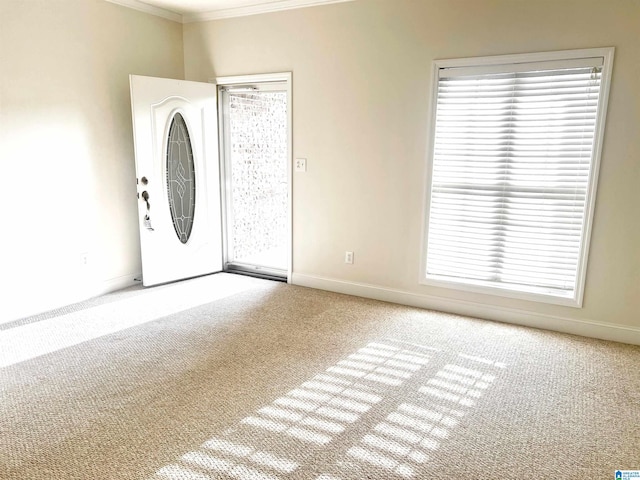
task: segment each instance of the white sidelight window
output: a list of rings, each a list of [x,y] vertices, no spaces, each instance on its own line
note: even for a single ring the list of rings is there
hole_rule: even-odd
[[[425,241],[421,278],[422,283],[579,307],[582,303],[590,233],[614,48],[604,48],[544,53],[435,61],[428,191],[426,205]]]

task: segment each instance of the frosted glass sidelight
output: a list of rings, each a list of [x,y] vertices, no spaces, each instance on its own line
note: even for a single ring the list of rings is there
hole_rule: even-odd
[[[231,208],[233,221],[231,231],[233,248],[230,257],[236,262],[285,269],[287,264],[288,181],[287,164],[287,93],[283,91],[256,91],[248,93],[230,93],[228,103],[228,151],[231,174]]]
[[[174,228],[177,236],[181,243],[186,244],[192,231],[195,207],[195,174],[193,154],[188,129],[183,117],[180,113],[176,113],[172,118],[167,141],[167,156],[166,160],[167,186],[169,205]]]

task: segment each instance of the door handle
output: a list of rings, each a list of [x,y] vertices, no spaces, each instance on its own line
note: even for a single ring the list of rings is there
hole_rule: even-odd
[[[145,202],[147,207],[148,212],[150,210],[149,195],[149,194],[146,190],[142,192],[142,198]]]
[[[151,220],[149,215],[150,207],[149,198],[149,194],[146,190],[141,193],[142,198],[145,202],[147,207],[147,212],[144,217],[143,222],[144,225],[147,230],[152,231],[155,229],[151,226]]]

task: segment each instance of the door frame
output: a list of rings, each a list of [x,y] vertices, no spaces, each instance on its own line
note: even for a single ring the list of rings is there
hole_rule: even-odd
[[[293,163],[292,126],[292,72],[278,72],[280,73],[254,74],[218,77],[209,79],[209,82],[217,85],[218,122],[218,138],[220,165],[220,174],[223,254],[223,268],[227,270],[228,248],[227,193],[230,188],[226,167],[227,156],[225,151],[224,132],[223,128],[224,122],[222,100],[220,94],[220,87],[229,86],[237,86],[270,83],[282,83],[286,84],[287,100],[287,180],[288,184],[287,221],[287,264],[286,275],[287,283],[291,283],[293,254],[293,213],[292,209],[293,203],[292,167]]]

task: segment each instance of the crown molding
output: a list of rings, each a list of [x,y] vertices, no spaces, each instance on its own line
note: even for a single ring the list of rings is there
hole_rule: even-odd
[[[188,23],[208,21],[267,13],[275,12],[293,9],[318,6],[322,5],[354,1],[356,0],[278,0],[269,3],[240,7],[221,9],[207,12],[183,15],[183,23]]]
[[[133,9],[139,11],[164,18],[179,23],[183,23],[183,15],[165,9],[147,4],[137,0],[105,0],[108,2]]]
[[[219,9],[206,12],[181,14],[145,3],[139,0],[105,0],[105,1],[180,23],[192,23],[246,16],[309,7],[338,3],[350,2],[356,0],[275,0],[268,3],[259,4],[240,7],[226,8]]]

